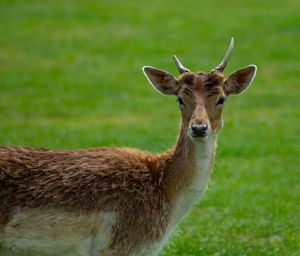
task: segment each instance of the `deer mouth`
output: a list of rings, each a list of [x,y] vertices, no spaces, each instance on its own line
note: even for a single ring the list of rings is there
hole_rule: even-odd
[[[191,137],[195,139],[199,139],[204,138],[208,136],[208,134],[204,133],[206,134],[198,134],[190,133],[190,137]]]
[[[191,137],[196,138],[203,138],[207,136],[208,134],[205,133],[201,134],[195,134],[193,133],[192,132]]]
[[[203,140],[207,138],[209,134],[208,132],[200,132],[196,133],[192,131],[189,129],[188,133],[189,137],[193,140]]]

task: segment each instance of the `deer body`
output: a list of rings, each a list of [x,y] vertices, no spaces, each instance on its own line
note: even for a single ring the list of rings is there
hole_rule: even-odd
[[[154,155],[134,149],[113,147],[63,151],[14,146],[0,146],[0,254],[11,255],[18,255],[26,253],[30,255],[46,255],[85,256],[114,255],[127,256],[156,255],[173,229],[194,203],[205,192],[213,165],[217,134],[223,124],[221,112],[224,100],[229,94],[240,93],[251,83],[256,71],[255,66],[249,66],[233,73],[226,80],[217,68],[208,74],[188,72],[176,59],[181,76],[177,79],[167,72],[150,67],[144,67],[145,74],[155,89],[164,94],[172,94],[177,96],[182,117],[180,133],[173,149],[166,153]]]
[[[170,232],[190,207],[193,202],[204,192],[207,184],[211,166],[211,155],[206,151],[206,147],[212,147],[203,143],[203,152],[197,148],[189,149],[174,149],[169,154],[153,155],[130,149],[106,148],[72,151],[58,151],[17,147],[0,147],[0,169],[2,173],[2,180],[6,180],[6,184],[1,184],[2,191],[1,196],[1,242],[6,247],[16,251],[27,251],[37,255],[69,255],[105,255],[128,255],[149,255],[157,253]],[[185,151],[186,156],[178,156],[176,150]],[[168,186],[173,183],[177,185],[170,190]],[[173,162],[174,157],[179,158],[180,162]],[[204,157],[206,162],[198,164]]]

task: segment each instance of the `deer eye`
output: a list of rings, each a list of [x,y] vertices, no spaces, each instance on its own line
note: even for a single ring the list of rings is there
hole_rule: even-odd
[[[177,100],[179,104],[179,106],[184,106],[184,103],[181,97],[177,97]]]
[[[221,99],[220,97],[216,105],[218,106],[219,104],[220,106],[224,104],[225,100],[225,97],[222,96]]]

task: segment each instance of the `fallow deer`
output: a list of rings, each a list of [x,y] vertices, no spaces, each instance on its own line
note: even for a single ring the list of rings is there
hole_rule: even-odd
[[[162,94],[176,96],[181,114],[181,129],[174,148],[163,154],[151,154],[129,148],[104,147],[80,150],[56,150],[15,146],[0,146],[0,255],[31,255],[72,256],[76,255],[87,256],[105,255],[124,256],[156,255],[176,225],[206,189],[213,165],[217,134],[223,125],[222,110],[226,99],[233,94],[239,94],[249,86],[256,74],[256,66],[250,65],[233,72],[225,79],[222,73],[226,65],[233,46],[233,38],[222,63],[208,73],[199,72],[195,73],[185,68],[174,55],[173,57],[180,74],[178,78],[165,71],[148,66],[143,67],[143,72],[155,89]]]

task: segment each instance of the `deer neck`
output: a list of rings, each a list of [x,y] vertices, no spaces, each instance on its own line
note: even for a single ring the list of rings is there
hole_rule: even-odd
[[[187,125],[182,124],[180,134],[176,144],[171,153],[171,162],[173,163],[170,167],[166,181],[168,185],[170,196],[175,208],[173,216],[173,223],[176,225],[179,221],[186,213],[195,201],[197,201],[205,191],[208,183],[213,164],[217,135],[218,134],[211,134],[203,140],[195,141],[190,138],[187,133]]]

